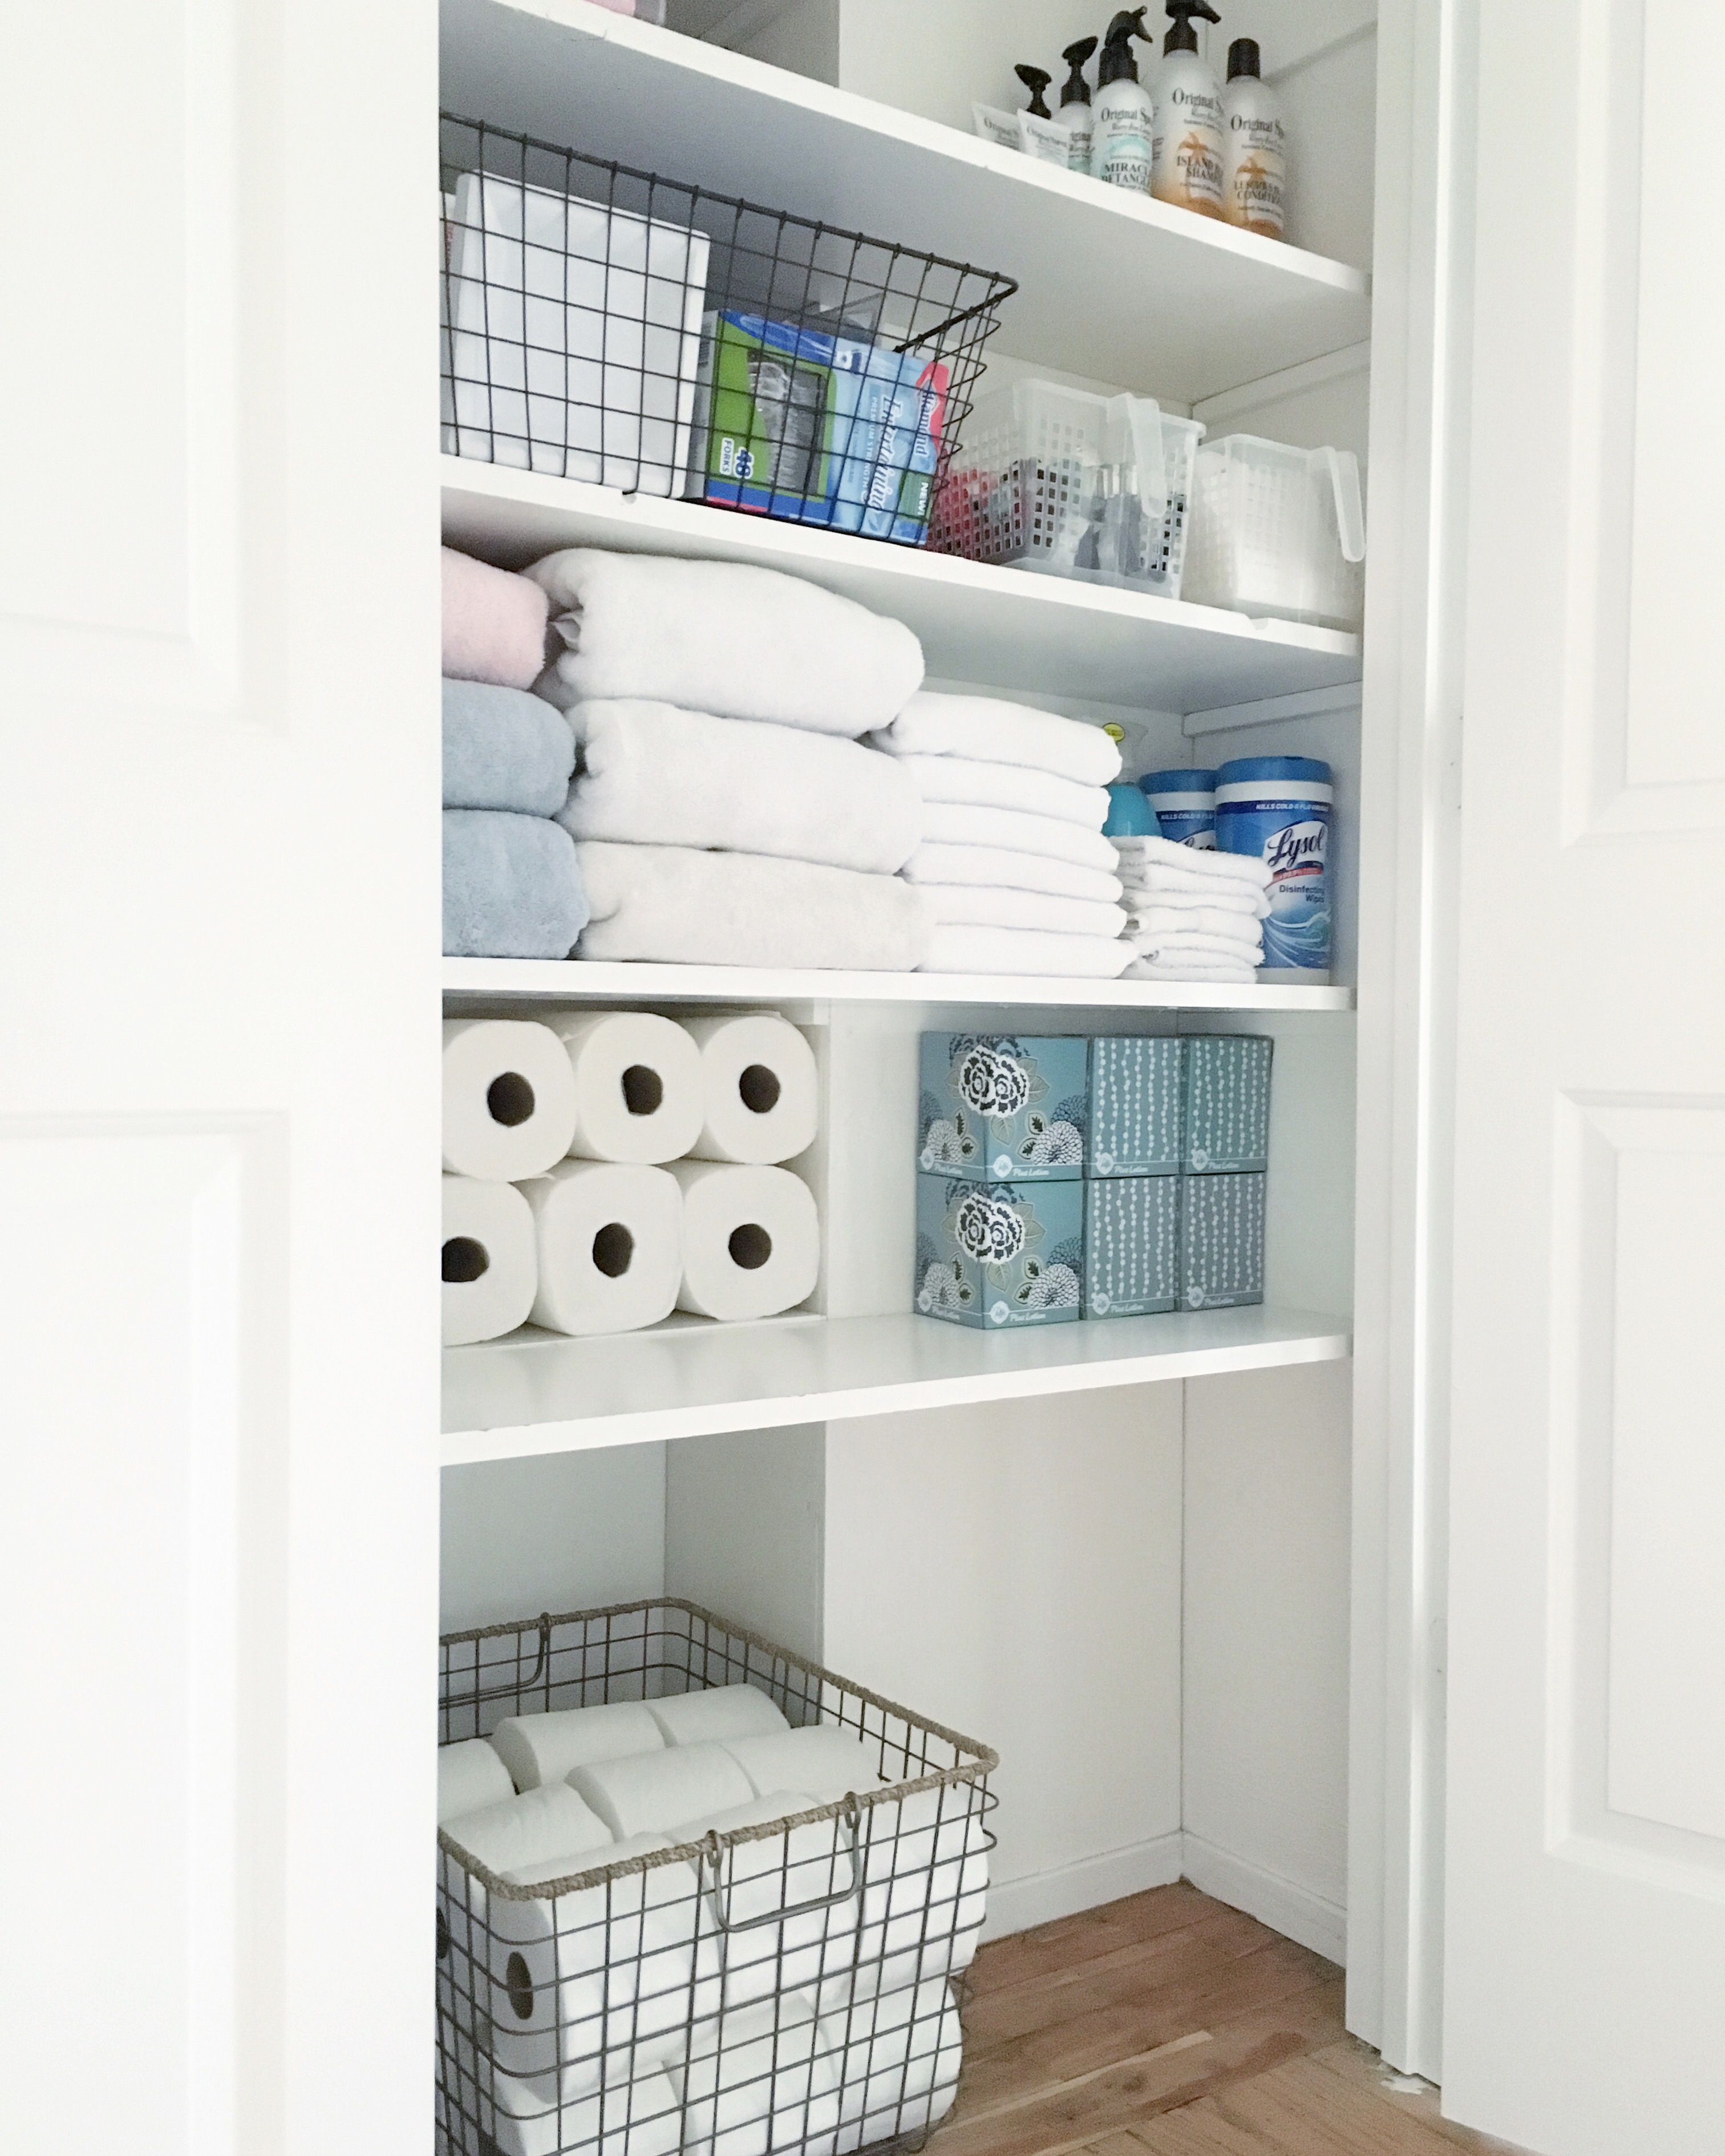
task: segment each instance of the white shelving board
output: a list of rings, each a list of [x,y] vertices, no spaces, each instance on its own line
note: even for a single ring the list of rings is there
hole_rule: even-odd
[[[1188,403],[1363,341],[1370,333],[1368,278],[1353,267],[1222,225],[997,147],[947,126],[576,0],[443,0],[441,101],[451,111],[638,167],[649,161],[665,177],[1016,277],[1022,289],[1004,307],[999,343],[1017,357]]]
[[[693,503],[645,495],[448,456],[442,458],[444,536],[447,542],[506,567],[521,567],[562,546],[585,545],[738,562],[789,572],[906,623],[921,639],[932,677],[1043,695],[1188,712],[1353,685],[1361,678],[1361,639],[1353,634],[1145,596],[1065,578],[1034,574]]]
[[[452,958],[444,960],[443,983],[446,1002],[485,1005],[510,999],[642,1004],[680,1003],[798,1005],[844,1002],[1090,1009],[1254,1011],[1343,1011],[1353,1008],[1353,992],[1348,988],[1050,979],[1045,977],[842,972],[572,961]]]
[[[590,1340],[575,1340],[526,1327],[502,1341],[444,1351],[443,1465],[448,1466],[1029,1396],[1044,1396],[1343,1358],[1352,1351],[1347,1321],[1308,1312],[1258,1306],[985,1333],[908,1314],[745,1325],[691,1324]]]

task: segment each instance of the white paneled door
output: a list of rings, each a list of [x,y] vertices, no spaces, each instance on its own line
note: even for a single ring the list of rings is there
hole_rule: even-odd
[[[126,2148],[135,2156],[416,2156],[430,2143],[435,1547],[437,840],[432,234],[434,71],[430,17],[408,0],[96,0],[4,13],[10,169],[0,428],[0,1837],[8,1861],[0,1994],[7,2151]]]
[[[1454,1442],[1445,2096],[1453,2115],[1550,2156],[1712,2156],[1725,2148],[1725,438],[1717,408],[1725,339],[1725,244],[1682,119],[1700,85],[1725,78],[1725,14],[1700,0],[1527,0],[1481,11],[1475,428],[1466,690]]]

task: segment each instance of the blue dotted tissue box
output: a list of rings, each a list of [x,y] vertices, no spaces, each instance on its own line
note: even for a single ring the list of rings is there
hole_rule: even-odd
[[[980,1183],[1079,1181],[1086,1173],[1089,1043],[1082,1038],[924,1034],[921,1038],[917,1165],[922,1173]]]
[[[1181,1168],[1185,1041],[1181,1038],[1101,1036],[1091,1043],[1089,1173],[1095,1177],[1175,1176]]]
[[[1084,1185],[1070,1181],[1038,1184],[979,1183],[940,1175],[918,1174],[913,1307],[923,1316],[982,1329],[1014,1329],[1080,1319],[1084,1281]]]
[[[1189,1175],[1261,1172],[1268,1167],[1272,1040],[1266,1037],[1237,1035],[1189,1036],[1184,1042],[1183,1172]]]
[[[1179,1178],[1171,1175],[1099,1178],[1086,1184],[1085,1314],[1091,1318],[1120,1317],[1171,1312],[1178,1306],[1180,1284]]]
[[[1264,1246],[1266,1176],[1261,1173],[1231,1173],[1186,1177],[1180,1182],[1180,1307],[1194,1310],[1262,1303],[1264,1286]]]

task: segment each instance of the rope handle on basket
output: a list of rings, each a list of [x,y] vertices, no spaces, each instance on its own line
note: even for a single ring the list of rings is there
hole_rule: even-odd
[[[721,1872],[726,1850],[720,1842],[716,1829],[709,1830],[701,1846],[701,1872],[716,1929],[725,1937],[839,1907],[860,1896],[862,1882],[859,1851],[860,1810],[855,1793],[847,1793],[843,1801],[842,1825],[848,1832],[848,1853],[852,1873],[850,1886],[795,1904],[786,1904],[753,1917],[732,1921],[720,1899]],[[711,1881],[706,1881],[706,1867],[711,1866]]]

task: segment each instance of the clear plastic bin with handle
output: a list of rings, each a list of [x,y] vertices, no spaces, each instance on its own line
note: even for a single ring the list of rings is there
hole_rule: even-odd
[[[1366,534],[1358,459],[1352,451],[1329,447],[1309,450],[1239,434],[1204,443],[1196,457],[1184,595],[1191,602],[1357,632],[1362,624]]]

